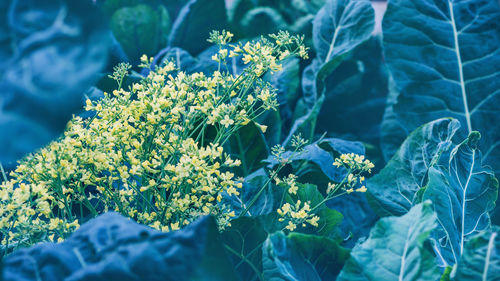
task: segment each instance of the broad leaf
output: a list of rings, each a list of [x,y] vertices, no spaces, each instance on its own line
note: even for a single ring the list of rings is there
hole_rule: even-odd
[[[293,153],[292,151],[287,151],[281,156],[287,159],[293,163],[295,161],[309,161],[317,165],[321,170],[331,181],[340,182],[344,176],[346,172],[343,168],[338,168],[333,165],[334,159],[341,154],[352,153],[362,155],[366,152],[362,143],[333,138],[329,138],[318,141],[304,147],[302,151]],[[270,168],[280,163],[277,160],[273,155],[264,160],[269,163]]]
[[[125,7],[119,9],[112,15],[110,27],[116,40],[120,43],[122,48],[131,62],[135,64],[139,62],[139,58],[144,54],[153,55],[166,43],[166,36],[170,29],[170,19],[166,11],[162,13],[165,7],[155,8],[145,4],[140,4],[135,6]]]
[[[242,280],[248,281],[253,280],[262,280],[262,274],[263,270],[262,265],[262,246],[268,235],[258,219],[253,217],[242,217],[231,221],[231,227],[222,233],[222,238],[226,248],[230,254],[233,261],[233,265],[236,271]]]
[[[341,63],[325,80],[325,100],[318,117],[317,132],[328,132],[337,136],[345,136],[349,138],[378,145],[380,136],[380,125],[384,111],[388,86],[387,72],[383,63],[380,38],[374,37],[352,50],[352,56]]]
[[[293,233],[286,236],[280,231],[269,236],[265,242],[262,249],[263,255],[263,262],[264,276],[265,280],[333,280],[340,270],[343,264],[349,255],[349,251],[341,247],[334,241],[328,238],[305,234]]]
[[[436,217],[429,202],[425,202],[414,206],[405,216],[382,218],[371,231],[368,239],[354,247],[349,258],[337,280],[342,281],[347,280],[351,281],[364,280],[439,280],[440,272],[435,264],[431,253],[424,245],[432,230],[436,228]]]
[[[477,280],[490,281],[497,280],[500,276],[500,227],[494,227],[491,231],[483,232],[472,237],[465,245],[464,252],[459,263],[458,262],[457,271],[454,280]]]
[[[368,236],[370,230],[379,218],[370,206],[367,201],[365,194],[356,192],[350,194],[334,198],[325,203],[330,208],[340,212],[343,216],[342,222],[339,227],[340,233],[343,239],[342,246],[352,248],[359,239]]]
[[[394,111],[406,130],[410,131],[424,123],[443,117],[452,117],[457,119],[464,125],[458,132],[459,139],[463,139],[475,129],[484,135],[480,146],[484,154],[484,161],[492,166],[496,172],[500,171],[500,110],[500,72],[497,67],[500,63],[500,10],[498,1],[470,1],[456,0],[438,1],[424,0],[420,1],[390,0],[383,21],[383,31],[385,58],[400,92]]]
[[[455,147],[451,152],[448,167],[437,166],[429,168],[428,183],[423,194],[423,200],[431,199],[433,203],[433,207],[436,213],[441,227],[434,233],[435,243],[435,249],[439,254],[440,262],[445,265],[452,265],[458,262],[464,250],[464,246],[469,237],[483,230],[489,229],[491,225],[489,212],[493,210],[498,192],[498,182],[490,168],[481,165],[481,154],[478,149],[479,133],[473,132],[465,141]]]
[[[27,280],[169,280],[207,280],[207,275],[214,280],[237,280],[232,267],[219,266],[230,262],[221,243],[216,224],[212,218],[205,217],[178,231],[163,233],[136,223],[116,213],[106,213],[88,222],[63,242],[57,244],[49,243],[39,244],[30,248],[18,250],[5,258],[4,263],[5,267],[2,280],[10,281]]]
[[[324,91],[324,80],[342,61],[345,56],[357,46],[369,38],[374,26],[374,12],[369,1],[365,0],[328,0],[324,6],[319,10],[314,19],[313,24],[313,41],[317,56],[305,70],[302,79],[303,83],[304,103],[308,108],[303,116],[296,118],[288,136],[283,143],[284,145],[288,144],[294,134],[300,133],[307,139],[311,139],[314,133],[317,118],[323,104],[325,98]]]
[[[275,33],[286,28],[287,24],[279,12],[272,8],[268,7],[258,7],[248,11],[245,15],[239,22],[243,32],[244,32],[247,37],[252,37],[259,36],[263,34]]]
[[[417,193],[426,183],[428,170],[434,165],[438,164],[440,158],[443,153],[449,149],[452,144],[451,140],[460,126],[459,122],[453,119],[446,118],[433,121],[418,128],[408,136],[396,153],[383,169],[376,175],[368,180],[367,184],[369,199],[372,206],[379,216],[395,215],[402,215],[409,211],[412,206],[418,202]]]
[[[187,51],[192,55],[196,55],[210,45],[206,40],[206,39],[211,31],[216,30],[221,30],[227,27],[227,18],[224,0],[190,0],[182,9],[173,24],[171,32],[169,36],[169,45],[180,47]],[[209,10],[210,16],[206,15]]]
[[[334,69],[338,61],[337,58],[343,56],[348,53],[361,43],[368,39],[374,28],[374,12],[369,0],[328,0],[323,8],[320,9],[316,15],[313,22],[313,41],[317,56],[323,64],[319,72],[319,79],[322,80]]]

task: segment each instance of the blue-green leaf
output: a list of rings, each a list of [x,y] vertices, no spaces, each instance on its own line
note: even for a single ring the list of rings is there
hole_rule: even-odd
[[[318,141],[304,147],[302,151],[294,153],[291,151],[286,151],[282,156],[292,162],[304,160],[309,161],[317,165],[321,170],[331,181],[340,182],[344,176],[346,172],[344,169],[333,166],[334,158],[342,154],[349,153],[353,153],[361,155],[364,155],[365,151],[363,144],[359,142],[349,141],[333,138],[329,138]],[[278,161],[273,155],[264,160],[269,163],[269,167],[273,167],[278,164]]]
[[[321,80],[329,74],[338,64],[338,58],[343,56],[350,52],[355,47],[369,38],[374,28],[374,11],[369,0],[329,0],[318,12],[315,17],[313,23],[313,41],[317,56],[323,64],[319,72],[321,73],[319,79]]]
[[[460,125],[456,119],[444,118],[433,121],[418,128],[410,134],[393,157],[383,169],[376,175],[368,180],[367,184],[369,199],[372,206],[377,213],[381,216],[406,214],[418,200],[417,193],[426,183],[428,170],[434,165],[438,164],[440,158],[443,153],[449,149],[452,144],[452,139]]]
[[[500,72],[498,68],[500,64],[500,10],[498,1],[478,0],[469,1],[459,0],[436,1],[426,0],[416,1],[390,0],[383,21],[383,31],[385,58],[400,92],[397,102],[394,106],[394,112],[407,131],[411,131],[422,124],[443,117],[452,117],[457,119],[464,125],[458,132],[458,138],[463,139],[474,130],[481,132],[484,138],[479,146],[484,153],[484,160],[493,167],[496,172],[500,171],[500,91]]]
[[[471,281],[475,280],[492,281],[496,280],[497,281],[500,276],[500,228],[496,226],[490,231],[483,232],[472,237],[465,245],[464,251],[460,261],[458,264],[456,274],[454,280],[461,281]]]
[[[161,20],[166,20],[169,24],[170,18],[162,19],[157,11],[148,5],[144,4],[140,4],[135,6],[121,8],[114,13],[111,19],[111,29],[116,39],[120,44],[130,61],[137,63],[141,55],[145,54],[150,55],[154,55],[160,47],[160,43],[164,43],[162,39],[164,36],[165,30],[161,30]]]
[[[232,267],[219,265],[230,263],[222,244],[215,220],[210,217],[204,217],[199,219],[183,229],[166,233],[158,231],[137,223],[116,213],[109,212],[102,215],[84,224],[67,239],[60,244],[48,243],[38,244],[32,247],[18,250],[6,257],[4,261],[5,269],[0,278],[7,281],[56,280],[238,280]]]
[[[333,280],[340,270],[343,264],[349,255],[349,251],[341,247],[334,241],[328,238],[305,234],[293,233],[286,236],[280,231],[269,236],[265,242],[262,249],[263,255],[263,262],[264,276],[265,280],[270,280],[274,281],[283,280],[291,280],[295,281],[306,280]]]
[[[102,16],[91,1],[0,1],[0,122],[0,162],[9,169],[14,168],[15,161],[59,136],[72,115],[81,109],[84,91],[95,82],[98,74],[105,66],[107,62],[109,43],[109,36]]]
[[[405,216],[382,218],[371,231],[368,239],[354,247],[351,254],[337,280],[341,281],[382,280],[386,281],[397,280],[439,280],[440,272],[435,264],[431,252],[425,248],[424,244],[433,229],[437,227],[436,217],[429,202],[425,202],[414,206]]]
[[[423,200],[431,199],[441,227],[433,235],[435,241],[434,245],[442,264],[447,265],[452,265],[457,263],[464,251],[464,246],[469,237],[483,230],[489,229],[491,225],[489,212],[493,210],[498,192],[498,182],[490,168],[482,166],[481,154],[478,149],[479,133],[473,131],[465,141],[453,148],[451,152],[448,167],[437,166],[429,168],[428,183],[423,194]]]
[[[210,32],[214,30],[221,30],[227,27],[227,18],[224,0],[190,0],[182,9],[173,24],[171,32],[169,36],[169,45],[183,48],[191,54],[196,55],[209,46],[209,44],[206,40],[208,37]],[[210,16],[206,15],[209,10]]]

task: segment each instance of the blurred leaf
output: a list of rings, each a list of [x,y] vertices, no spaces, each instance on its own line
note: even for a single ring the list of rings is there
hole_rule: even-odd
[[[436,228],[436,217],[429,202],[415,205],[405,216],[381,218],[371,231],[368,239],[354,247],[351,254],[337,280],[341,281],[348,280],[352,281],[363,280],[439,280],[440,272],[435,264],[431,252],[425,248],[424,243],[429,236],[432,230]]]
[[[198,55],[199,53],[210,45],[206,40],[209,36],[209,33],[214,30],[221,30],[227,27],[227,18],[225,4],[224,0],[190,0],[181,10],[173,25],[169,38],[169,45],[179,47],[187,51],[193,55]],[[210,16],[206,15],[209,10]]]
[[[398,215],[402,215],[409,211],[414,204],[418,202],[417,193],[427,182],[427,173],[432,166],[438,164],[442,154],[449,149],[452,144],[452,139],[460,125],[456,119],[444,118],[433,121],[418,128],[408,136],[396,153],[383,169],[376,175],[368,180],[367,184],[369,200],[372,206],[379,216]]]
[[[423,192],[423,200],[430,199],[441,226],[433,235],[435,239],[434,245],[439,257],[444,265],[452,265],[457,263],[463,253],[465,242],[473,235],[481,231],[489,229],[491,225],[489,212],[493,210],[498,193],[498,182],[491,168],[482,166],[481,154],[478,148],[478,143],[481,136],[478,132],[472,132],[466,140],[452,149],[450,157],[448,167],[434,166],[429,169],[429,181]]]
[[[490,231],[482,232],[470,238],[465,245],[464,251],[459,263],[458,264],[456,274],[454,280],[477,280],[492,281],[497,280],[500,276],[500,228],[496,226]]]
[[[286,23],[279,12],[272,8],[268,7],[258,7],[248,11],[245,15],[240,21],[241,28],[247,37],[252,37],[259,36],[265,34],[275,33],[286,28]]]
[[[0,99],[0,130],[4,133],[0,139],[0,162],[8,169],[13,168],[15,161],[57,137],[63,130],[71,115],[81,108],[84,91],[96,80],[96,76],[106,64],[109,42],[103,18],[90,1],[51,1],[15,0],[13,1],[2,1],[0,12],[0,88],[2,92]]]
[[[328,238],[305,234],[296,233],[292,233],[286,236],[281,232],[276,232],[268,237],[263,246],[263,264],[265,280],[334,280],[336,276],[349,256],[349,251],[341,247],[334,241]]]
[[[162,13],[162,8],[157,12],[149,6],[144,4],[140,4],[132,7],[125,7],[118,10],[114,13],[111,19],[111,29],[115,37],[122,47],[129,59],[134,63],[138,63],[140,57],[144,54],[151,56],[157,52],[161,44],[165,41],[163,37],[167,31],[163,29],[170,27],[170,20],[167,13]]]

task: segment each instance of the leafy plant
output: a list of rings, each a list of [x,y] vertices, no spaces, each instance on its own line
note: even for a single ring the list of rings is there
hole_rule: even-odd
[[[500,94],[499,73],[495,66],[499,64],[500,37],[499,26],[495,23],[500,15],[499,5],[497,1],[443,1],[439,2],[425,1],[414,2],[398,0],[390,0],[383,22],[384,53],[387,63],[399,91],[397,102],[392,106],[397,118],[391,122],[397,121],[409,133],[422,124],[443,117],[452,117],[457,119],[464,125],[457,133],[457,138],[463,139],[474,130],[481,132],[484,137],[480,145],[486,163],[492,166],[498,174],[500,167],[498,142],[500,139],[498,125],[500,121],[498,116]],[[404,135],[387,136],[391,138],[398,137],[402,142]]]
[[[55,1],[51,2],[15,0],[17,1],[3,1],[0,5],[0,68],[1,108],[0,127],[3,133],[0,142],[0,162],[9,170],[15,168],[15,162],[28,153],[48,143],[62,132],[66,123],[81,106],[84,92],[95,80],[95,76],[104,68],[108,54],[109,41],[107,39],[105,26],[98,10],[87,1]]]

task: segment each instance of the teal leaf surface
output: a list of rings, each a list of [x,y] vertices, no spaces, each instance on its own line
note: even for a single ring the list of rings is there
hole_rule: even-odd
[[[368,180],[367,184],[369,200],[372,206],[379,216],[397,215],[402,215],[409,211],[414,204],[418,202],[417,193],[426,183],[428,170],[434,165],[438,164],[442,154],[449,149],[452,144],[452,139],[460,125],[457,120],[448,118],[443,118],[428,123],[418,128],[410,134],[393,157],[381,171],[376,175]]]
[[[424,0],[418,1],[390,0],[383,21],[383,32],[385,56],[389,68],[400,91],[394,111],[398,119],[407,130],[411,131],[422,124],[443,117],[452,117],[458,119],[463,125],[457,136],[464,140],[474,129],[484,135],[479,146],[484,153],[484,161],[498,173],[500,169],[500,108],[500,72],[498,68],[500,64],[500,10],[498,1],[480,0],[456,0],[438,1]]]
[[[493,210],[498,192],[498,182],[490,168],[481,164],[481,154],[477,147],[480,137],[479,133],[473,131],[465,141],[454,147],[451,152],[448,167],[436,166],[429,169],[428,182],[423,194],[423,200],[432,200],[434,210],[437,215],[440,227],[433,235],[435,241],[434,246],[440,259],[440,264],[452,265],[457,263],[464,251],[464,246],[469,237],[483,230],[488,230],[491,226],[489,212]]]
[[[440,273],[431,253],[424,244],[433,229],[437,227],[436,217],[429,202],[425,202],[414,206],[405,216],[381,218],[372,229],[367,240],[354,247],[351,254],[337,280],[342,281],[383,280],[387,281],[398,280],[439,280]]]
[[[483,232],[472,237],[465,245],[464,252],[459,263],[458,262],[457,271],[454,280],[473,281],[473,280],[494,281],[498,281],[500,277],[500,228],[495,225],[492,230]]]
[[[215,220],[208,216],[199,219],[181,230],[169,232],[161,232],[135,222],[116,213],[108,212],[97,217],[84,224],[67,239],[60,243],[42,243],[29,248],[21,249],[11,254],[4,259],[5,270],[0,274],[0,279],[7,281],[52,280],[171,280],[238,280],[233,268],[219,265],[231,263],[222,244]]]
[[[191,0],[180,10],[179,14],[173,24],[171,32],[169,36],[169,45],[179,47],[184,49],[193,55],[196,55],[206,48],[211,45],[206,40],[208,37],[210,32],[214,30],[221,30],[227,27],[227,18],[225,4],[224,0]],[[210,16],[206,15],[209,10]]]
[[[263,256],[264,279],[273,281],[284,280],[300,281],[298,280],[333,280],[339,272],[343,264],[349,255],[349,251],[341,247],[334,241],[328,238],[305,234],[294,233],[286,236],[281,232],[276,232],[268,237],[262,248]]]

